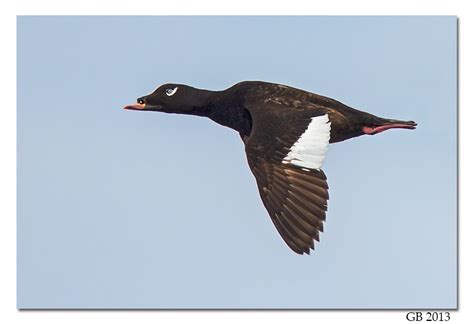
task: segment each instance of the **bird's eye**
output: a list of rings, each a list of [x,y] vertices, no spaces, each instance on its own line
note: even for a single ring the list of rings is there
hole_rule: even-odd
[[[136,101],[140,104],[145,104],[144,100],[142,99],[140,99]]]
[[[173,88],[175,89],[166,89],[165,93],[166,93],[167,96],[171,96],[175,94],[178,89],[178,87]]]

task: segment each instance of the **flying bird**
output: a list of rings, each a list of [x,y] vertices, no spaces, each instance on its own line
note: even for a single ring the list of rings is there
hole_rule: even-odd
[[[326,218],[328,195],[327,179],[321,167],[330,143],[335,143],[363,135],[373,135],[393,128],[415,129],[417,125],[414,121],[405,121],[382,118],[350,107],[333,99],[284,85],[257,81],[243,81],[223,91],[213,91],[198,89],[182,84],[164,84],[150,94],[137,99],[137,103],[123,107],[128,110],[149,111],[183,114],[207,117],[216,122],[237,131],[244,143],[248,164],[256,180],[261,199],[275,227],[289,248],[299,254],[310,253],[310,249],[314,249],[314,240],[319,241],[319,233],[323,231],[323,223]]]

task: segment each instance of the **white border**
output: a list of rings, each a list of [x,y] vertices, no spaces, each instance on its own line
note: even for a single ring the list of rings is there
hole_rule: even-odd
[[[237,312],[177,311],[96,311],[20,312],[16,310],[16,112],[16,15],[40,15],[63,14],[75,15],[104,14],[112,15],[209,14],[264,14],[341,15],[456,15],[460,17],[460,127],[460,208],[461,267],[460,278],[460,311],[451,313],[451,322],[462,323],[474,323],[473,310],[469,309],[472,302],[473,272],[472,252],[469,247],[473,244],[474,214],[469,202],[473,200],[469,185],[473,179],[473,169],[468,167],[474,165],[472,150],[474,111],[473,92],[473,63],[474,18],[469,1],[408,0],[388,1],[341,0],[321,1],[294,0],[290,1],[274,0],[206,1],[190,0],[136,0],[132,1],[112,0],[50,1],[19,1],[1,4],[1,48],[0,73],[2,100],[0,119],[0,261],[0,323],[98,323],[111,322],[121,324],[137,320],[141,323],[179,323],[184,321],[195,323],[239,323],[251,321],[279,323],[295,322],[314,323],[333,323],[337,322],[366,323],[406,323],[405,312],[397,311],[315,311],[293,312],[284,311],[268,312],[243,311]]]

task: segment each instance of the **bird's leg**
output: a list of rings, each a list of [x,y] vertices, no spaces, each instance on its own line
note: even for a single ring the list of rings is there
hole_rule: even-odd
[[[411,121],[407,122],[399,121],[389,121],[389,122],[382,124],[384,125],[374,126],[365,126],[361,129],[365,134],[372,135],[382,132],[386,130],[395,128],[410,129],[415,129],[417,125],[415,122]]]

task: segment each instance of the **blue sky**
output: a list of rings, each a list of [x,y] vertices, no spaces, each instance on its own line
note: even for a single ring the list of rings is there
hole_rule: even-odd
[[[259,308],[274,307],[323,308],[455,308],[456,304],[456,17],[18,17],[18,307],[165,308]],[[176,82],[217,91],[243,80],[261,80],[282,83],[335,98],[351,106],[383,117],[418,121],[417,131],[395,130],[331,145],[323,167],[330,185],[329,209],[324,233],[312,256],[293,255],[277,234],[261,202],[238,134],[203,118],[128,111],[120,109],[163,83]]]

